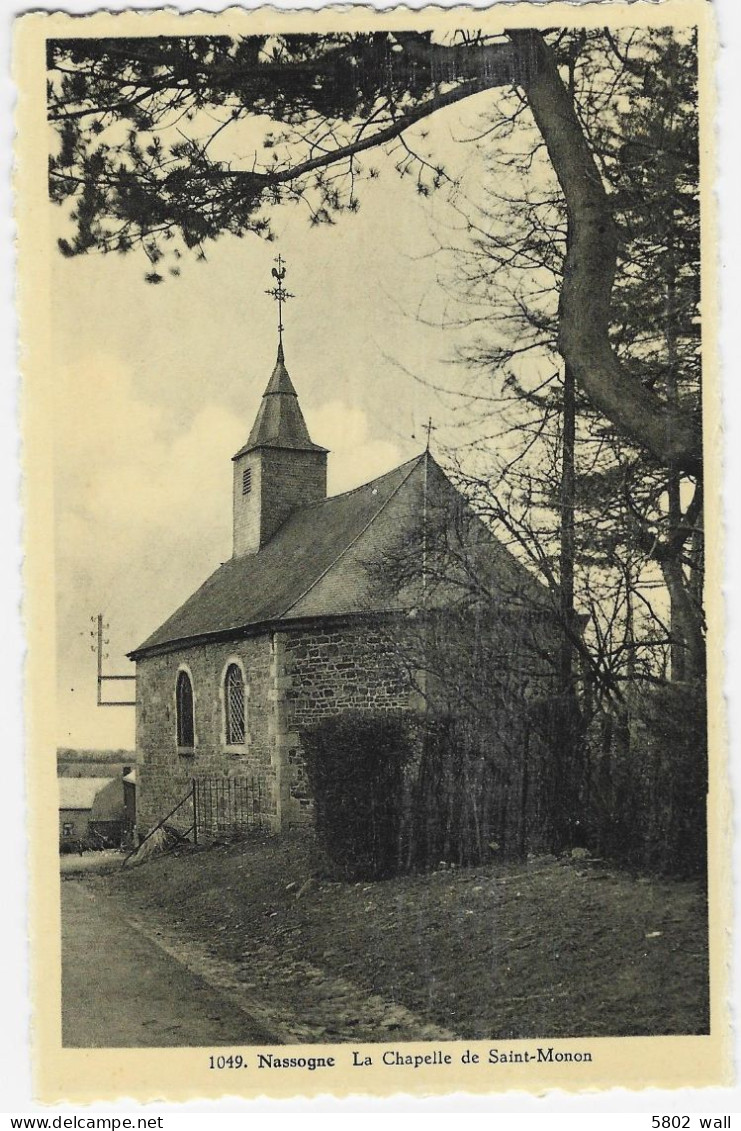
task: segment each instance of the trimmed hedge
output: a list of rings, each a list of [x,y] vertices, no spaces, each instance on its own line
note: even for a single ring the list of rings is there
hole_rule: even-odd
[[[412,755],[413,744],[402,716],[348,713],[327,719],[306,730],[302,735],[307,775],[314,799],[316,831],[328,854],[348,879],[378,879],[394,875],[399,869],[399,845],[404,807],[404,773]]]
[[[378,879],[452,863],[471,866],[492,859],[584,847],[602,857],[644,872],[701,877],[705,871],[707,767],[705,699],[700,687],[668,684],[634,689],[626,705],[595,715],[584,727],[577,710],[557,699],[522,705],[516,719],[508,715],[482,733],[482,727],[449,714],[430,715],[350,713],[326,719],[302,734],[307,773],[314,800],[316,831],[329,856],[347,879]]]
[[[631,696],[622,710],[595,717],[588,735],[589,761],[584,786],[585,843],[602,856],[642,871],[678,876],[704,876],[706,870],[707,730],[705,690],[691,684],[666,684],[643,689]]]
[[[422,870],[444,863],[467,866],[491,859],[492,852],[517,856],[520,842],[508,827],[507,810],[510,803],[511,783],[489,754],[476,728],[466,726],[464,721],[449,714],[429,715],[419,725],[419,755],[410,784],[405,850],[405,859],[410,867]]]

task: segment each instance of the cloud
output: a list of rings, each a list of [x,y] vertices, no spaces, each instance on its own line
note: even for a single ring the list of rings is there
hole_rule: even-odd
[[[133,739],[133,710],[104,711],[95,708],[95,658],[90,649],[90,618],[102,611],[110,625],[109,665],[120,672],[132,671],[123,656],[158,624],[229,554],[231,545],[231,456],[247,436],[244,422],[219,405],[208,404],[179,431],[163,408],[152,406],[136,393],[131,374],[119,360],[98,356],[59,375],[55,464],[57,623],[59,654],[58,677],[60,742],[87,744],[130,744]]]
[[[329,448],[331,453],[328,464],[328,489],[330,494],[340,493],[351,489],[390,470],[401,462],[402,458],[399,448],[394,444],[371,437],[367,415],[361,408],[349,405],[340,400],[333,400],[305,412],[308,428],[313,440]]]
[[[110,626],[107,671],[132,672],[124,656],[180,605],[231,552],[232,455],[246,439],[250,423],[220,404],[209,403],[189,419],[185,427],[160,404],[148,403],[122,360],[96,354],[59,373],[55,462],[59,669],[59,742],[75,745],[130,745],[133,741],[133,710],[98,711],[95,706],[95,657],[90,648],[91,617],[102,611]],[[329,448],[329,491],[338,494],[389,470],[402,460],[396,445],[374,438],[363,410],[334,399],[305,414],[312,438]]]

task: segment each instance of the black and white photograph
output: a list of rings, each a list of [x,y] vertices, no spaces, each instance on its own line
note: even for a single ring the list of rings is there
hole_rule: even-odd
[[[718,496],[717,375],[713,336],[711,111],[704,92],[714,49],[707,4],[370,11],[30,15],[20,20],[21,109],[21,313],[37,329],[26,375],[30,522],[29,618],[53,617],[53,668],[36,669],[27,699],[39,860],[48,868],[43,913],[60,956],[43,973],[43,1086],[48,1096],[116,1097],[92,1067],[100,1050],[166,1050],[183,1065],[168,1098],[208,1095],[585,1088],[719,1084],[729,1079],[722,915],[725,768]],[[157,1093],[154,1061],[141,1096]]]

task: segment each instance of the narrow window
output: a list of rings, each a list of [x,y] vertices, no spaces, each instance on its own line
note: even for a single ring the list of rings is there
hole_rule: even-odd
[[[73,823],[63,823],[63,836],[67,837],[72,836],[73,832]]]
[[[244,495],[250,494],[251,488],[251,468],[247,467],[243,471],[242,490]]]
[[[179,747],[188,748],[194,748],[194,723],[193,692],[190,678],[184,670],[178,673],[176,688],[177,722],[177,743]]]
[[[239,745],[245,742],[245,690],[244,681],[241,670],[237,664],[230,664],[226,670],[225,681],[226,741],[228,745]]]

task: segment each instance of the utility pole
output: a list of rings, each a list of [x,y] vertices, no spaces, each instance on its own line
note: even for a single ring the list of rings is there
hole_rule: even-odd
[[[136,680],[136,675],[103,674],[104,646],[108,644],[109,640],[104,638],[104,631],[107,631],[109,626],[104,625],[103,614],[97,614],[97,644],[96,648],[97,654],[97,706],[104,707],[136,706],[136,700],[109,700],[104,698],[104,684],[111,682],[130,682]],[[91,617],[93,622],[96,618]]]

